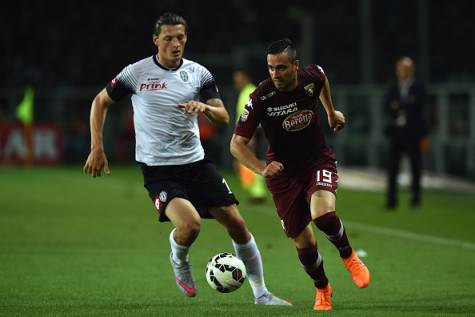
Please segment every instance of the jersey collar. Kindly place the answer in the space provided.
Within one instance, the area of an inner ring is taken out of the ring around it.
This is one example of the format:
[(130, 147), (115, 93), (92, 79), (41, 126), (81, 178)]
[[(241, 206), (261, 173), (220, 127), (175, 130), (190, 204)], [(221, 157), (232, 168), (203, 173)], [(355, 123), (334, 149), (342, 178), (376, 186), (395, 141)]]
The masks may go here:
[(183, 64), (183, 58), (182, 58), (178, 67), (174, 68), (168, 68), (164, 66), (161, 64), (160, 63), (157, 58), (156, 55), (153, 55), (153, 60), (156, 65), (161, 68), (167, 71), (175, 71), (179, 69)]

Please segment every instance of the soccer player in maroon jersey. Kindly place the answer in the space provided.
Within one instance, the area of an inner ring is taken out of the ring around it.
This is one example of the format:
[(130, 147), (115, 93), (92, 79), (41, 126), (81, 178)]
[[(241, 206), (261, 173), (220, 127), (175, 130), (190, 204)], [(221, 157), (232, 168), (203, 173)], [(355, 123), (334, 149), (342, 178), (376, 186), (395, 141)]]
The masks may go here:
[[(351, 247), (342, 222), (336, 214), (336, 195), (338, 180), (335, 154), (326, 144), (317, 110), (319, 98), (325, 109), (329, 126), (336, 132), (345, 126), (345, 118), (342, 112), (335, 110), (331, 100), (330, 85), (321, 67), (313, 64), (301, 69), (294, 44), (287, 38), (272, 43), (267, 50), (267, 61), (270, 78), (262, 82), (251, 95), (236, 127), (231, 142), (231, 152), (240, 162), (255, 172), (265, 177), (268, 188), (271, 192), (286, 235), (294, 240), (299, 259), (308, 275), (312, 278), (316, 287), (316, 295), (315, 310), (332, 310), (331, 300), (332, 290), (324, 271), (322, 258), (318, 251), (311, 223), (316, 225), (338, 249), (344, 265), (350, 273), (355, 284), (361, 288), (368, 286), (370, 281), (370, 272)], [(248, 146), (249, 141), (260, 123), (269, 143), (266, 164), (258, 160)]]

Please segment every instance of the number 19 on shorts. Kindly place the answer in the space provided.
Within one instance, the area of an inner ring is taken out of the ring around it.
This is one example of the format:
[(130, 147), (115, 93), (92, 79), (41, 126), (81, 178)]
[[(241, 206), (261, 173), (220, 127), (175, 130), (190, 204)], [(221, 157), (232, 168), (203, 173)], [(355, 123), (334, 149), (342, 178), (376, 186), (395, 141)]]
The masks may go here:
[(332, 181), (331, 176), (332, 178), (332, 172), (324, 169), (322, 170), (318, 170), (317, 173), (317, 183), (323, 182), (332, 184), (331, 183)]

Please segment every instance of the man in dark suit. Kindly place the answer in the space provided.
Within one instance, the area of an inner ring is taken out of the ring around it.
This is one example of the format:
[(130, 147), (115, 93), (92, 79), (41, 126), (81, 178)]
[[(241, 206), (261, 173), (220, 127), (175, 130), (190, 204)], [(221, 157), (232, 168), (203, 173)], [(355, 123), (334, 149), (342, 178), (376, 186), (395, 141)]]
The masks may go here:
[(397, 178), (399, 173), (401, 157), (405, 154), (409, 156), (412, 178), (410, 207), (418, 207), (421, 202), (422, 151), (427, 148), (427, 124), (424, 117), (426, 94), (424, 86), (414, 78), (414, 71), (415, 67), (412, 59), (408, 57), (403, 57), (396, 62), (396, 69), (397, 83), (391, 86), (386, 97), (385, 107), (388, 125), (386, 129), (389, 139), (388, 182), (387, 189), (387, 208), (394, 209), (397, 205)]

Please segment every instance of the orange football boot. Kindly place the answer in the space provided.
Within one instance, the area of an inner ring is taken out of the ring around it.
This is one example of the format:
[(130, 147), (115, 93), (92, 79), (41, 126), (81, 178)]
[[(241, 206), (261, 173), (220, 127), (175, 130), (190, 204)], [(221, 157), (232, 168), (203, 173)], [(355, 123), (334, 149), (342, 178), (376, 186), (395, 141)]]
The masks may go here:
[(332, 310), (331, 298), (332, 296), (332, 289), (330, 283), (328, 283), (326, 287), (321, 289), (317, 288), (316, 291), (316, 301), (313, 308), (315, 310)]
[(363, 288), (367, 287), (370, 282), (370, 273), (368, 269), (365, 265), (359, 258), (353, 249), (351, 256), (347, 258), (342, 258), (343, 263), (348, 271), (349, 271), (354, 282), (358, 287)]

